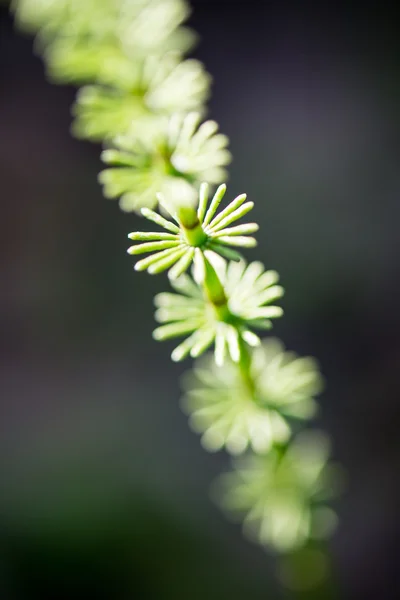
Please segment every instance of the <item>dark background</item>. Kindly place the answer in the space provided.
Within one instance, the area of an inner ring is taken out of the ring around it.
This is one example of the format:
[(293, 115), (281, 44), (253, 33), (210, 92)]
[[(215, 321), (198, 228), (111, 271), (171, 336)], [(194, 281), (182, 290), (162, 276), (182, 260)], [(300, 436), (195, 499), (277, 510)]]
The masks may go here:
[[(209, 499), (208, 490), (213, 479), (229, 465), (225, 454), (206, 454), (179, 408), (179, 376), (189, 365), (173, 365), (168, 356), (173, 345), (153, 343), (153, 295), (166, 287), (166, 278), (133, 273), (133, 260), (126, 255), (127, 233), (140, 227), (139, 217), (120, 213), (115, 202), (103, 200), (97, 181), (99, 147), (70, 138), (70, 107), (76, 90), (46, 83), (42, 62), (32, 54), (32, 41), (16, 33), (4, 7), (0, 14), (0, 193), (1, 197), (0, 330), (0, 599), (57, 599), (81, 597), (98, 599), (249, 600), (292, 598), (276, 581), (274, 559), (242, 538), (239, 526), (229, 523)], [(400, 167), (400, 45), (397, 22), (383, 2), (382, 8), (298, 3), (196, 0), (191, 22), (203, 39), (196, 52), (215, 79), (210, 114), (230, 137), (234, 161), (230, 170), (229, 198), (245, 190), (255, 202), (254, 219), (260, 223), (259, 248), (248, 255), (279, 271), (286, 290), (284, 319), (273, 330), (291, 350), (317, 356), (328, 383), (317, 424), (332, 434), (334, 458), (343, 464), (348, 474), (347, 489), (336, 505), (341, 524), (330, 544), (339, 599), (384, 599), (400, 598), (399, 552), (400, 378), (400, 288), (398, 272)]]

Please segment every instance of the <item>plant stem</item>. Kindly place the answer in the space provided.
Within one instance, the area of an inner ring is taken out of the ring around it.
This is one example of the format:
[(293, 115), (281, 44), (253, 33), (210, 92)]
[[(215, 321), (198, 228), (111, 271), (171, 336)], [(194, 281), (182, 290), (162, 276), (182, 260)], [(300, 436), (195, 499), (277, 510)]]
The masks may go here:
[[(228, 322), (232, 319), (232, 315), (229, 310), (227, 298), (221, 281), (215, 269), (206, 256), (203, 255), (204, 267), (203, 289), (206, 295), (213, 306), (219, 320)], [(248, 346), (243, 339), (239, 336), (240, 355), (239, 368), (242, 378), (252, 397), (254, 397), (255, 389), (255, 382), (251, 372), (251, 354)]]
[(195, 211), (191, 206), (182, 206), (178, 212), (178, 218), (183, 229), (186, 240), (189, 245), (193, 247), (201, 247), (207, 239), (207, 235), (204, 231)]
[(255, 393), (255, 382), (253, 377), (251, 373), (251, 355), (248, 346), (241, 337), (239, 341), (240, 347), (240, 356), (239, 367), (242, 378), (246, 386), (250, 392), (253, 398)]
[(209, 300), (213, 305), (220, 320), (226, 320), (230, 317), (230, 312), (228, 308), (227, 299), (222, 283), (215, 269), (208, 259), (204, 255), (204, 290)]

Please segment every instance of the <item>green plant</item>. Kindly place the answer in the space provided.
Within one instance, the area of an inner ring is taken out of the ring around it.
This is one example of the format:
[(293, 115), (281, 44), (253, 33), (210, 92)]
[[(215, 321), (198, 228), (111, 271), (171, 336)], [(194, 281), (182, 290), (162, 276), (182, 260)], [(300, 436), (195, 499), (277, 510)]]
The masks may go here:
[(326, 435), (298, 431), (300, 424), (308, 421), (317, 411), (316, 397), (324, 387), (316, 361), (287, 352), (279, 341), (270, 337), (262, 342), (254, 330), (268, 330), (283, 311), (277, 303), (284, 293), (277, 273), (257, 262), (247, 263), (237, 249), (254, 248), (257, 223), (235, 224), (254, 207), (242, 193), (219, 212), (227, 187), (220, 185), (210, 201), (208, 184), (222, 184), (230, 158), (227, 137), (219, 132), (215, 121), (202, 121), (211, 79), (200, 62), (184, 57), (197, 38), (194, 33), (182, 25), (190, 11), (183, 0), (14, 0), (12, 6), (18, 26), (30, 33), (37, 33), (35, 48), (44, 58), (49, 76), (56, 82), (83, 85), (77, 95), (72, 129), (76, 136), (105, 143), (101, 157), (107, 167), (98, 175), (106, 197), (119, 198), (122, 210), (139, 212), (159, 228), (153, 232), (132, 232), (128, 237), (135, 242), (127, 251), (132, 255), (146, 254), (136, 264), (134, 269), (155, 274), (167, 271), (173, 291), (156, 295), (156, 319), (161, 325), (153, 332), (156, 340), (182, 336), (186, 338), (173, 350), (172, 359), (197, 358), (214, 344), (215, 352), (199, 359), (192, 372), (184, 378), (183, 408), (190, 416), (190, 426), (202, 435), (203, 446), (212, 452), (224, 448), (232, 455), (247, 454), (216, 486), (218, 500), (227, 511), (244, 518), (245, 530), (260, 543), (281, 552), (290, 552), (330, 533), (336, 521), (334, 512), (323, 504), (332, 488), (332, 476)]

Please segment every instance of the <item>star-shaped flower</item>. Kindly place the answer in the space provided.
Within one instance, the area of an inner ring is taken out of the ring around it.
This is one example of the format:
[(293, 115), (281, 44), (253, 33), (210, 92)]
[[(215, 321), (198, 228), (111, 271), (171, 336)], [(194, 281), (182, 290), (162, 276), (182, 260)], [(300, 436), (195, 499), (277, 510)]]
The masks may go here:
[(246, 234), (258, 231), (258, 224), (252, 223), (228, 227), (249, 212), (254, 206), (254, 202), (246, 202), (247, 196), (243, 194), (237, 197), (222, 211), (217, 213), (218, 207), (226, 192), (226, 184), (219, 186), (209, 206), (208, 185), (204, 183), (200, 187), (199, 202), (196, 212), (188, 202), (185, 206), (179, 199), (177, 206), (172, 201), (167, 203), (165, 198), (161, 198), (163, 208), (170, 213), (173, 221), (166, 219), (157, 213), (147, 208), (140, 209), (143, 216), (161, 226), (167, 232), (134, 232), (128, 235), (131, 240), (142, 242), (129, 248), (128, 253), (132, 255), (148, 253), (148, 257), (136, 263), (135, 270), (139, 271), (146, 270), (151, 274), (160, 273), (170, 268), (169, 274), (171, 278), (176, 278), (186, 271), (193, 261), (196, 250), (198, 255), (205, 251), (210, 250), (223, 256), (237, 260), (241, 258), (239, 254), (229, 247), (252, 247), (256, 245), (256, 240)]
[[(229, 360), (221, 367), (216, 365), (212, 357), (208, 356), (197, 362), (193, 372), (188, 373), (184, 381), (186, 390), (183, 402), (183, 408), (190, 416), (190, 423), (193, 429), (202, 434), (202, 444), (211, 451), (216, 451), (224, 447), (233, 454), (240, 454), (250, 446), (256, 454), (267, 452), (273, 444), (287, 442), (291, 433), (287, 418), (307, 419), (313, 416), (318, 408), (314, 397), (322, 391), (323, 383), (316, 361), (310, 357), (300, 358), (293, 353), (285, 351), (281, 341), (269, 337), (262, 345), (251, 350), (249, 369), (245, 373)], [(249, 284), (244, 281), (241, 289)], [(248, 295), (251, 299), (251, 288)]]
[(218, 132), (218, 124), (214, 121), (206, 121), (200, 125), (201, 117), (200, 113), (189, 113), (188, 115), (176, 114), (163, 122), (156, 140), (149, 144), (137, 140), (136, 136), (129, 135), (119, 136), (113, 142), (114, 147), (106, 150), (102, 154), (103, 161), (114, 166), (101, 172), (99, 178), (104, 185), (104, 193), (106, 197), (113, 198), (121, 196), (120, 205), (122, 209), (128, 211), (137, 210), (143, 207), (154, 208), (157, 203), (157, 192), (161, 193), (164, 198), (173, 198), (177, 203), (180, 199), (188, 199), (194, 202), (198, 194), (197, 188), (202, 180), (218, 184), (226, 178), (227, 173), (223, 167), (231, 161), (231, 155), (227, 149), (228, 137)]
[(85, 86), (79, 91), (74, 109), (75, 119), (73, 126), (74, 133), (78, 136), (96, 141), (106, 139), (110, 140), (121, 134), (129, 132), (130, 136), (147, 143), (157, 136), (163, 125), (165, 117), (177, 112), (186, 112), (200, 110), (209, 95), (210, 77), (205, 70), (203, 64), (193, 59), (182, 60), (180, 54), (175, 52), (167, 52), (161, 56), (151, 55), (139, 60), (121, 59), (113, 61), (113, 55), (109, 56), (110, 77), (106, 85)]
[(244, 531), (252, 539), (281, 552), (291, 551), (302, 546), (310, 538), (321, 538), (329, 536), (336, 524), (336, 514), (323, 503), (334, 494), (334, 469), (328, 464), (329, 442), (321, 433), (302, 432), (286, 449), (275, 449), (264, 455), (252, 455), (237, 462), (235, 471), (221, 477), (216, 491), (223, 508), (235, 517), (244, 517)]
[(154, 331), (154, 337), (159, 340), (190, 334), (172, 353), (172, 360), (180, 361), (189, 354), (196, 358), (215, 342), (215, 358), (218, 365), (223, 365), (227, 351), (234, 362), (239, 362), (241, 355), (241, 344), (245, 342), (253, 346), (261, 343), (258, 337), (252, 330), (256, 328), (269, 329), (272, 325), (271, 319), (281, 316), (283, 312), (281, 308), (270, 304), (283, 295), (283, 288), (277, 284), (278, 274), (274, 271), (265, 272), (262, 264), (257, 262), (247, 265), (243, 262), (237, 263), (231, 262), (227, 268), (218, 269), (218, 275), (226, 296), (226, 304), (213, 304), (199, 286), (188, 276), (183, 276), (170, 283), (180, 294), (166, 293), (158, 294), (155, 299), (157, 310), (156, 319), (163, 324)]

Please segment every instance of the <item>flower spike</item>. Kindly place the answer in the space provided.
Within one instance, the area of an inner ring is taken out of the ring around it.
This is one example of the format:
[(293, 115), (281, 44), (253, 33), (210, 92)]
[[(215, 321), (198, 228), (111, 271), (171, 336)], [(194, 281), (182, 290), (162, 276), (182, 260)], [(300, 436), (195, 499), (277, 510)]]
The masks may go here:
[[(157, 326), (152, 335), (157, 340), (181, 338), (171, 357), (176, 362), (188, 356), (196, 359), (192, 373), (185, 375), (182, 407), (188, 415), (191, 428), (201, 435), (201, 443), (209, 452), (224, 449), (236, 457), (233, 471), (221, 478), (218, 490), (221, 507), (244, 521), (244, 531), (261, 544), (291, 554), (281, 565), (281, 578), (292, 590), (306, 591), (325, 577), (327, 564), (324, 555), (313, 562), (296, 551), (311, 540), (326, 537), (335, 526), (336, 516), (324, 503), (332, 489), (332, 470), (328, 463), (329, 443), (323, 435), (296, 432), (298, 427), (317, 412), (316, 398), (324, 384), (317, 364), (311, 357), (301, 358), (286, 351), (278, 339), (259, 340), (258, 330), (268, 330), (283, 311), (277, 302), (284, 294), (277, 271), (265, 270), (261, 262), (246, 263), (238, 250), (256, 246), (257, 223), (241, 221), (254, 206), (243, 193), (221, 208), (226, 192), (227, 166), (231, 160), (227, 139), (214, 120), (204, 120), (212, 77), (199, 60), (185, 56), (199, 38), (184, 22), (191, 12), (188, 0), (8, 0), (17, 27), (35, 35), (34, 50), (43, 57), (47, 75), (55, 83), (81, 86), (73, 106), (71, 131), (76, 137), (102, 143), (104, 168), (99, 175), (104, 197), (118, 199), (121, 210), (137, 212), (156, 225), (151, 230), (128, 234), (133, 243), (127, 253), (138, 257), (134, 269), (152, 274), (167, 272), (173, 290), (155, 297)], [(210, 199), (208, 184), (219, 187)], [(199, 359), (212, 346), (214, 351)]]

